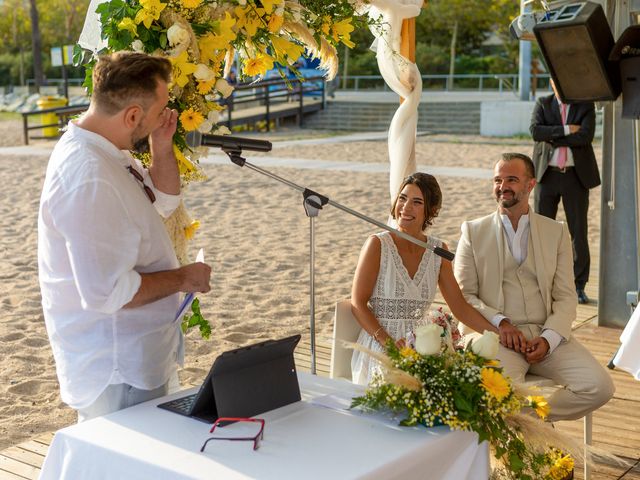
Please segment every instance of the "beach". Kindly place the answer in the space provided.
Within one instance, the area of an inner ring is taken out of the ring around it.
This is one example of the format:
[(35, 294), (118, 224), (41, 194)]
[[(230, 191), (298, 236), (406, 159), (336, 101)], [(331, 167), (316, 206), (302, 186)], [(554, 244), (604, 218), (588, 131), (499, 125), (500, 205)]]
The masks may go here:
[[(216, 356), (225, 350), (271, 338), (278, 338), (297, 333), (309, 338), (309, 219), (305, 216), (300, 193), (258, 173), (232, 165), (202, 163), (207, 180), (189, 185), (185, 193), (185, 204), (191, 216), (202, 223), (189, 247), (193, 258), (200, 247), (212, 269), (212, 291), (199, 296), (203, 315), (212, 323), (212, 338), (204, 341), (196, 330), (186, 334), (185, 364), (179, 373), (182, 385), (200, 384)], [(61, 402), (55, 367), (44, 324), (37, 275), (37, 218), (39, 198), (47, 161), (46, 155), (0, 154), (0, 177), (4, 186), (0, 191), (0, 282), (2, 286), (0, 317), (0, 353), (2, 360), (0, 379), (0, 450), (26, 440), (40, 433), (54, 431), (76, 421), (75, 412)], [(455, 249), (462, 222), (491, 213), (495, 208), (489, 171), (502, 152), (513, 151), (531, 154), (533, 144), (526, 139), (497, 139), (474, 136), (420, 136), (416, 146), (417, 164), (432, 167), (449, 167), (452, 173), (438, 176), (444, 198), (442, 210), (427, 234), (442, 239), (451, 249)], [(311, 145), (290, 144), (266, 154), (247, 154), (247, 159), (266, 157), (353, 163), (354, 169), (274, 167), (272, 172), (385, 223), (389, 203), (388, 174), (355, 167), (388, 163), (387, 143), (383, 141), (341, 142), (338, 136), (334, 142)], [(334, 302), (348, 297), (359, 251), (367, 236), (380, 230), (328, 205), (316, 220), (315, 278), (317, 338), (324, 339), (331, 337)], [(599, 245), (600, 187), (590, 193), (589, 237), (593, 250)], [(20, 121), (0, 121), (0, 148), (23, 143)], [(265, 137), (277, 142), (288, 137), (277, 134)], [(289, 136), (304, 137), (304, 130)], [(477, 169), (486, 170), (482, 179)], [(51, 141), (37, 145), (51, 147)]]

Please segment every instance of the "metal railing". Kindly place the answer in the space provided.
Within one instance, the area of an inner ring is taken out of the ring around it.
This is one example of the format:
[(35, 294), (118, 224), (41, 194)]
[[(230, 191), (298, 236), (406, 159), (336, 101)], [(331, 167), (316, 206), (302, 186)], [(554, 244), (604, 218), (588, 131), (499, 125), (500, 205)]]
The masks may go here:
[(243, 105), (250, 106), (258, 104), (265, 107), (264, 114), (260, 114), (265, 122), (267, 131), (270, 129), (270, 120), (287, 115), (287, 112), (272, 112), (271, 108), (274, 104), (297, 101), (296, 108), (299, 126), (303, 126), (305, 109), (304, 96), (317, 96), (321, 98), (320, 107), (324, 108), (326, 104), (325, 78), (320, 76), (301, 79), (296, 78), (280, 79), (271, 79), (256, 83), (236, 85), (232, 94), (229, 98), (221, 102), (227, 106), (227, 118), (226, 123), (229, 128), (233, 125), (233, 114), (242, 109)]
[[(456, 74), (452, 76), (445, 74), (434, 74), (422, 75), (423, 90), (452, 91), (483, 91), (518, 92), (518, 73), (511, 74)], [(381, 75), (350, 75), (345, 77), (340, 77), (336, 82), (340, 90), (356, 91), (369, 90), (390, 91)], [(549, 74), (536, 75), (536, 85), (538, 89), (549, 89)]]

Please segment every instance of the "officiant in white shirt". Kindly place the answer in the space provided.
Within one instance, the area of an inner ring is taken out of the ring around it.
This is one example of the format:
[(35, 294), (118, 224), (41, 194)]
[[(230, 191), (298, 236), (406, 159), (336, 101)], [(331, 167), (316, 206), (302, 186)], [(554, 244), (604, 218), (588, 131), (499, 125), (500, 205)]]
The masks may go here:
[[(210, 266), (200, 262), (180, 267), (162, 220), (173, 212), (180, 202), (180, 183), (178, 169), (172, 148), (172, 138), (177, 126), (177, 112), (167, 109), (172, 67), (168, 60), (139, 53), (120, 53), (101, 57), (94, 68), (91, 106), (81, 118), (71, 123), (52, 153), (47, 169), (40, 205), (38, 223), (38, 265), (44, 317), (55, 360), (62, 400), (77, 411), (79, 422), (164, 395), (183, 358), (183, 340), (177, 315), (180, 292), (209, 292)], [(152, 162), (147, 170), (128, 152), (150, 147)]]

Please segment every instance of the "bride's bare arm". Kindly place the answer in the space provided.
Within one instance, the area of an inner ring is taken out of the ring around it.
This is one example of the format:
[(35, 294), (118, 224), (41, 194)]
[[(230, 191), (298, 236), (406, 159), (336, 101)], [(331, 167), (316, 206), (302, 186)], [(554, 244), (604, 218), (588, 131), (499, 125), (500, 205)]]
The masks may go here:
[(368, 306), (368, 302), (373, 292), (377, 279), (380, 267), (381, 247), (381, 243), (378, 237), (374, 236), (370, 236), (365, 243), (360, 253), (356, 269), (352, 286), (351, 299), (351, 306), (353, 315), (364, 330), (368, 332), (372, 337), (382, 345), (384, 345), (389, 335), (380, 324)]
[[(453, 315), (460, 321), (474, 330), (481, 333), (486, 330), (498, 333), (497, 329), (489, 322), (465, 300), (454, 276), (451, 261), (442, 260), (438, 282), (439, 288), (443, 296)], [(442, 247), (448, 250), (447, 246), (443, 243)]]

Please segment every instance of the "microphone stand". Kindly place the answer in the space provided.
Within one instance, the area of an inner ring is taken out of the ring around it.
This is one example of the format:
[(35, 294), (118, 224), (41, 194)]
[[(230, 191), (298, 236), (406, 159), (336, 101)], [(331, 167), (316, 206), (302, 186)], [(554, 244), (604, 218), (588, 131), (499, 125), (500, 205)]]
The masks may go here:
[(433, 247), (424, 242), (332, 200), (321, 194), (292, 182), (269, 171), (248, 162), (242, 156), (242, 148), (237, 145), (232, 146), (222, 146), (221, 150), (228, 155), (232, 162), (241, 167), (245, 166), (263, 175), (278, 181), (302, 193), (305, 212), (310, 220), (310, 323), (311, 374), (316, 374), (315, 316), (315, 220), (323, 206), (328, 204), (362, 220), (383, 229), (394, 233), (402, 238), (422, 247), (447, 260), (452, 261), (455, 255), (451, 252), (440, 247)]

